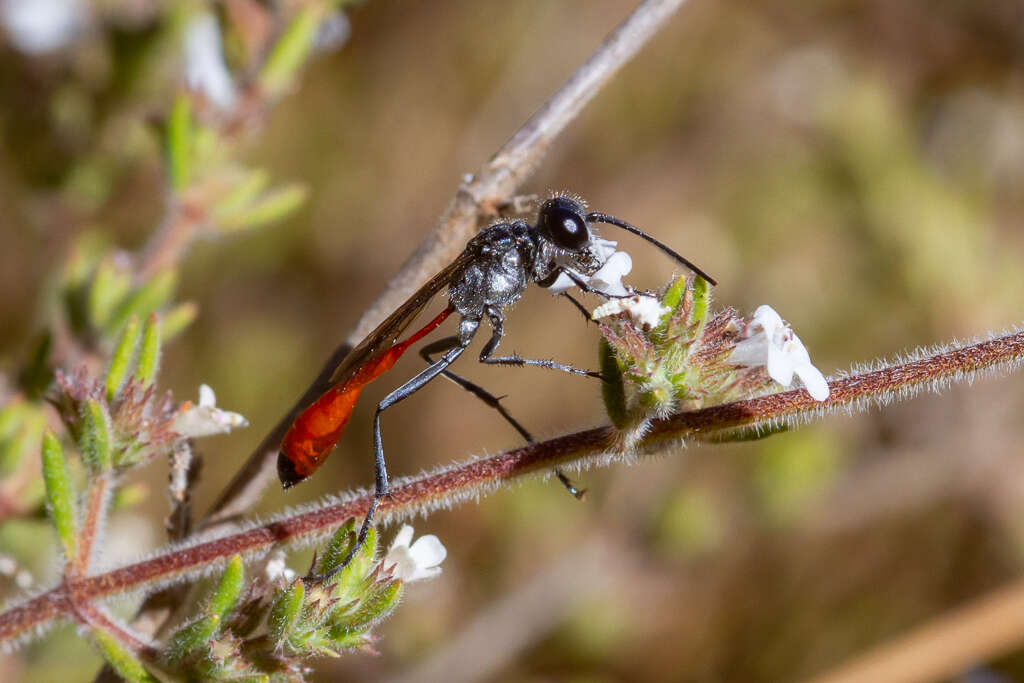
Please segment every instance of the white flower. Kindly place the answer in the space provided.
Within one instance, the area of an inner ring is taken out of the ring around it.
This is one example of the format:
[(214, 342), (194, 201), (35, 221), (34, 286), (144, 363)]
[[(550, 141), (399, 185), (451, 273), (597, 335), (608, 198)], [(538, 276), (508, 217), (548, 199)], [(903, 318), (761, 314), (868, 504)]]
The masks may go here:
[[(577, 271), (572, 271), (579, 279), (585, 282), (592, 288), (600, 292), (620, 296), (628, 295), (629, 291), (622, 283), (622, 278), (632, 270), (632, 261), (628, 253), (616, 250), (617, 242), (594, 237), (592, 241), (593, 250), (599, 261), (603, 264), (594, 274), (589, 277)], [(575, 281), (563, 271), (548, 290), (554, 294), (560, 294), (575, 286)], [(559, 264), (567, 268), (569, 264)]]
[(407, 582), (436, 577), (442, 572), (440, 565), (446, 557), (447, 550), (435, 535), (422, 536), (410, 545), (414, 533), (413, 526), (403, 525), (396, 535), (383, 561), (383, 567), (392, 571), (393, 576)]
[(763, 304), (756, 310), (752, 321), (746, 328), (747, 337), (738, 343), (729, 358), (730, 363), (752, 367), (764, 365), (770, 377), (787, 388), (792, 384), (794, 374), (799, 378), (811, 396), (818, 401), (823, 401), (829, 397), (829, 387), (823, 375), (811, 362), (805, 346), (774, 309)]
[(645, 295), (637, 295), (629, 298), (618, 298), (610, 300), (599, 306), (592, 312), (592, 319), (597, 320), (622, 313), (626, 313), (635, 324), (647, 329), (655, 327), (660, 323), (662, 316), (671, 311), (671, 307), (663, 306), (656, 297)]
[(55, 51), (68, 46), (86, 22), (85, 8), (81, 0), (2, 0), (0, 7), (0, 17), (14, 45), (25, 54), (40, 54)]
[(233, 428), (248, 426), (248, 421), (240, 414), (222, 410), (216, 407), (216, 399), (213, 390), (208, 385), (202, 384), (199, 390), (199, 402), (197, 406), (189, 402), (185, 402), (174, 419), (172, 426), (173, 431), (187, 437), (199, 437), (217, 434), (229, 433)]
[(288, 583), (293, 581), (296, 575), (295, 571), (287, 567), (285, 554), (283, 550), (276, 550), (268, 559), (264, 567), (265, 576), (269, 582), (276, 582), (279, 578)]
[(228, 111), (234, 107), (237, 97), (235, 85), (224, 61), (220, 31), (216, 18), (210, 13), (201, 13), (190, 20), (184, 31), (185, 79), (189, 88), (203, 95), (221, 110)]

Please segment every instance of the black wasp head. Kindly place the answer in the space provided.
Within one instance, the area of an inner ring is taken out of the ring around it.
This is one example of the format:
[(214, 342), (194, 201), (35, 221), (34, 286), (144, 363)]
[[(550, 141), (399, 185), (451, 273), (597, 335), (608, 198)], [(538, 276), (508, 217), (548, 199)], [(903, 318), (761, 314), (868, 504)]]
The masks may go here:
[(585, 209), (580, 203), (568, 197), (558, 196), (544, 202), (540, 207), (536, 229), (544, 237), (563, 249), (579, 251), (585, 248), (591, 242), (591, 235), (587, 225)]

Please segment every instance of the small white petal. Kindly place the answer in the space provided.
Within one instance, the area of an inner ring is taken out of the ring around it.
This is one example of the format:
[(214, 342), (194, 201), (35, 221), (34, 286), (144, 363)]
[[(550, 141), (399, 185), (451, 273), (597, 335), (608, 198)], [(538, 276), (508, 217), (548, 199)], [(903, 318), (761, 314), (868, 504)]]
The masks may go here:
[(794, 371), (794, 365), (791, 358), (778, 346), (774, 344), (769, 344), (768, 349), (768, 355), (765, 363), (766, 369), (769, 375), (774, 380), (780, 384), (788, 387), (792, 382)]
[(616, 253), (617, 243), (616, 241), (607, 240), (594, 236), (591, 242), (592, 250), (600, 262), (606, 263), (611, 256)]
[(441, 564), (446, 558), (447, 554), (447, 550), (436, 535), (429, 534), (421, 537), (414, 542), (410, 547), (410, 553), (414, 558), (419, 566), (426, 567), (433, 567)]
[(734, 364), (754, 367), (765, 364), (768, 353), (768, 341), (767, 336), (762, 333), (758, 333), (751, 337), (738, 342), (732, 352), (729, 358), (729, 362)]
[(241, 414), (216, 408), (214, 391), (205, 384), (200, 387), (198, 406), (187, 403), (179, 410), (172, 423), (172, 430), (183, 436), (194, 438), (218, 434), (229, 433), (233, 428), (249, 426), (247, 419)]
[(730, 355), (729, 362), (750, 367), (765, 366), (767, 372), (773, 380), (786, 387), (792, 385), (794, 373), (805, 386), (812, 397), (819, 401), (825, 400), (829, 395), (828, 385), (822, 373), (812, 364), (806, 347), (774, 309), (763, 304), (756, 311), (747, 329), (748, 337), (739, 341)]
[(798, 376), (810, 395), (817, 401), (824, 401), (830, 396), (830, 390), (828, 384), (823, 374), (814, 366), (809, 363), (798, 367), (794, 370)]
[(445, 559), (447, 552), (440, 540), (434, 535), (423, 536), (410, 545), (413, 534), (413, 527), (404, 524), (396, 535), (383, 561), (383, 568), (391, 570), (393, 576), (407, 582), (433, 578), (441, 573), (440, 563)]
[(657, 298), (644, 295), (639, 295), (627, 298), (619, 298), (613, 299), (597, 307), (592, 314), (592, 318), (596, 320), (618, 314), (623, 313), (627, 314), (636, 325), (647, 328), (655, 327), (660, 323), (662, 316), (670, 311), (669, 307), (663, 306)]
[(621, 296), (629, 293), (621, 279), (632, 270), (632, 260), (627, 252), (616, 252), (607, 259), (604, 264), (590, 279), (588, 283), (591, 287), (603, 293)]
[(68, 46), (86, 22), (85, 9), (81, 0), (2, 0), (0, 7), (0, 18), (9, 34), (10, 40), (20, 51), (30, 54), (40, 54), (55, 51)]
[[(577, 285), (566, 273), (562, 272), (559, 275), (551, 286), (546, 289), (553, 294), (560, 294)], [(580, 276), (581, 281), (587, 279), (581, 276)]]
[(782, 330), (787, 328), (786, 324), (778, 313), (771, 307), (767, 305), (761, 305), (756, 310), (753, 317), (753, 325), (761, 327), (770, 336), (778, 330)]
[(201, 407), (205, 407), (214, 408), (216, 405), (216, 398), (215, 393), (211, 387), (205, 383), (200, 385), (199, 392), (199, 400), (198, 405)]
[(220, 31), (216, 18), (210, 13), (202, 13), (190, 20), (184, 31), (185, 79), (189, 87), (203, 94), (220, 109), (229, 110), (233, 108), (237, 98), (235, 85), (224, 61)]
[(396, 534), (390, 548), (393, 549), (399, 546), (409, 547), (414, 535), (414, 530), (412, 526), (405, 523)]

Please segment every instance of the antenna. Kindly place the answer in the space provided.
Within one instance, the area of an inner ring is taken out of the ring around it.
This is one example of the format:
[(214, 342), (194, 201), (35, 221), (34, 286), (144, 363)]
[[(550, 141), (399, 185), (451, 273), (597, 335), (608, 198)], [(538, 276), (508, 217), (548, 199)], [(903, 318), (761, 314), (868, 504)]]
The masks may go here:
[(669, 247), (636, 227), (622, 220), (610, 215), (599, 212), (591, 212), (585, 216), (588, 223), (594, 222), (608, 224), (618, 227), (641, 237), (658, 248), (677, 262), (701, 277), (712, 285), (717, 285), (716, 281), (708, 275), (704, 271)]

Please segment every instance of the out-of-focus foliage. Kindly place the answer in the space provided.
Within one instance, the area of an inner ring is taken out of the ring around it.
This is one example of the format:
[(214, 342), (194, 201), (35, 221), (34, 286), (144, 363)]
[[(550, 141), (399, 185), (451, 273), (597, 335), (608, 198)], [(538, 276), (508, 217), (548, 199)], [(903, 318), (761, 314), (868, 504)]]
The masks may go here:
[[(245, 438), (207, 440), (196, 508), (202, 511), (444, 209), (463, 174), (481, 164), (580, 63), (626, 11), (622, 3), (462, 0), (442, 4), (371, 2), (350, 10), (351, 40), (341, 50), (320, 55), (293, 91), (228, 153), (208, 111), (180, 100), (180, 29), (194, 7), (151, 2), (95, 2), (62, 49), (31, 52), (6, 33), (0, 70), (0, 238), (0, 363), (4, 408), (0, 411), (1, 553), (17, 561), (0, 579), (8, 596), (50, 582), (58, 560), (38, 539), (46, 512), (38, 460), (47, 424), (39, 396), (71, 334), (89, 353), (66, 361), (102, 373), (128, 322), (160, 309), (162, 341), (178, 336), (160, 361), (161, 375), (179, 397), (207, 381), (254, 425)], [(1024, 305), (1024, 100), (1019, 6), (1009, 0), (930, 2), (723, 3), (694, 0), (598, 97), (524, 189), (569, 188), (677, 248), (717, 278), (716, 300), (748, 313), (763, 302), (785, 311), (825, 373), (932, 342), (1018, 324)], [(318, 665), (325, 679), (377, 680), (448, 658), (507, 681), (581, 677), (614, 680), (787, 680), (811, 674), (1018, 575), (1024, 567), (1024, 472), (1019, 458), (1024, 404), (1019, 382), (981, 384), (877, 414), (748, 443), (700, 448), (579, 478), (591, 492), (582, 505), (555, 485), (532, 484), (429, 520), (450, 551), (447, 572), (427, 589), (409, 590), (403, 609), (379, 629), (382, 657), (352, 656)], [(515, 432), (457, 388), (438, 383), (388, 413), (384, 423), (390, 467), (397, 475), (517, 443)], [(465, 359), (457, 370), (502, 395), (509, 410), (536, 435), (604, 421), (597, 384), (535, 370), (482, 369)], [(525, 354), (596, 366), (597, 333), (559, 301), (533, 291), (508, 317), (506, 346)], [(208, 205), (220, 231), (194, 246), (180, 268), (155, 270), (142, 286), (124, 250), (143, 249), (168, 212), (168, 190)], [(269, 492), (260, 512), (371, 482), (370, 407), (386, 385), (370, 387), (336, 454), (317, 477), (293, 492)], [(90, 680), (100, 661), (64, 630), (3, 659), (4, 680)], [(154, 494), (126, 515), (113, 512), (102, 559), (119, 562), (159, 543), (166, 503)], [(294, 55), (283, 53), (270, 71), (244, 31), (223, 36), (230, 68), (276, 88)], [(624, 237), (636, 262), (635, 283), (655, 289), (672, 274), (663, 257)], [(458, 651), (462, 630), (485, 628), (493, 647)], [(1019, 653), (992, 665), (1013, 677), (1024, 675)], [(150, 467), (137, 483), (162, 492), (166, 475)], [(64, 333), (47, 332), (56, 310), (68, 311)], [(392, 373), (413, 373), (420, 360), (410, 357)], [(222, 20), (239, 2), (216, 4)], [(220, 238), (240, 226), (261, 228)]]

